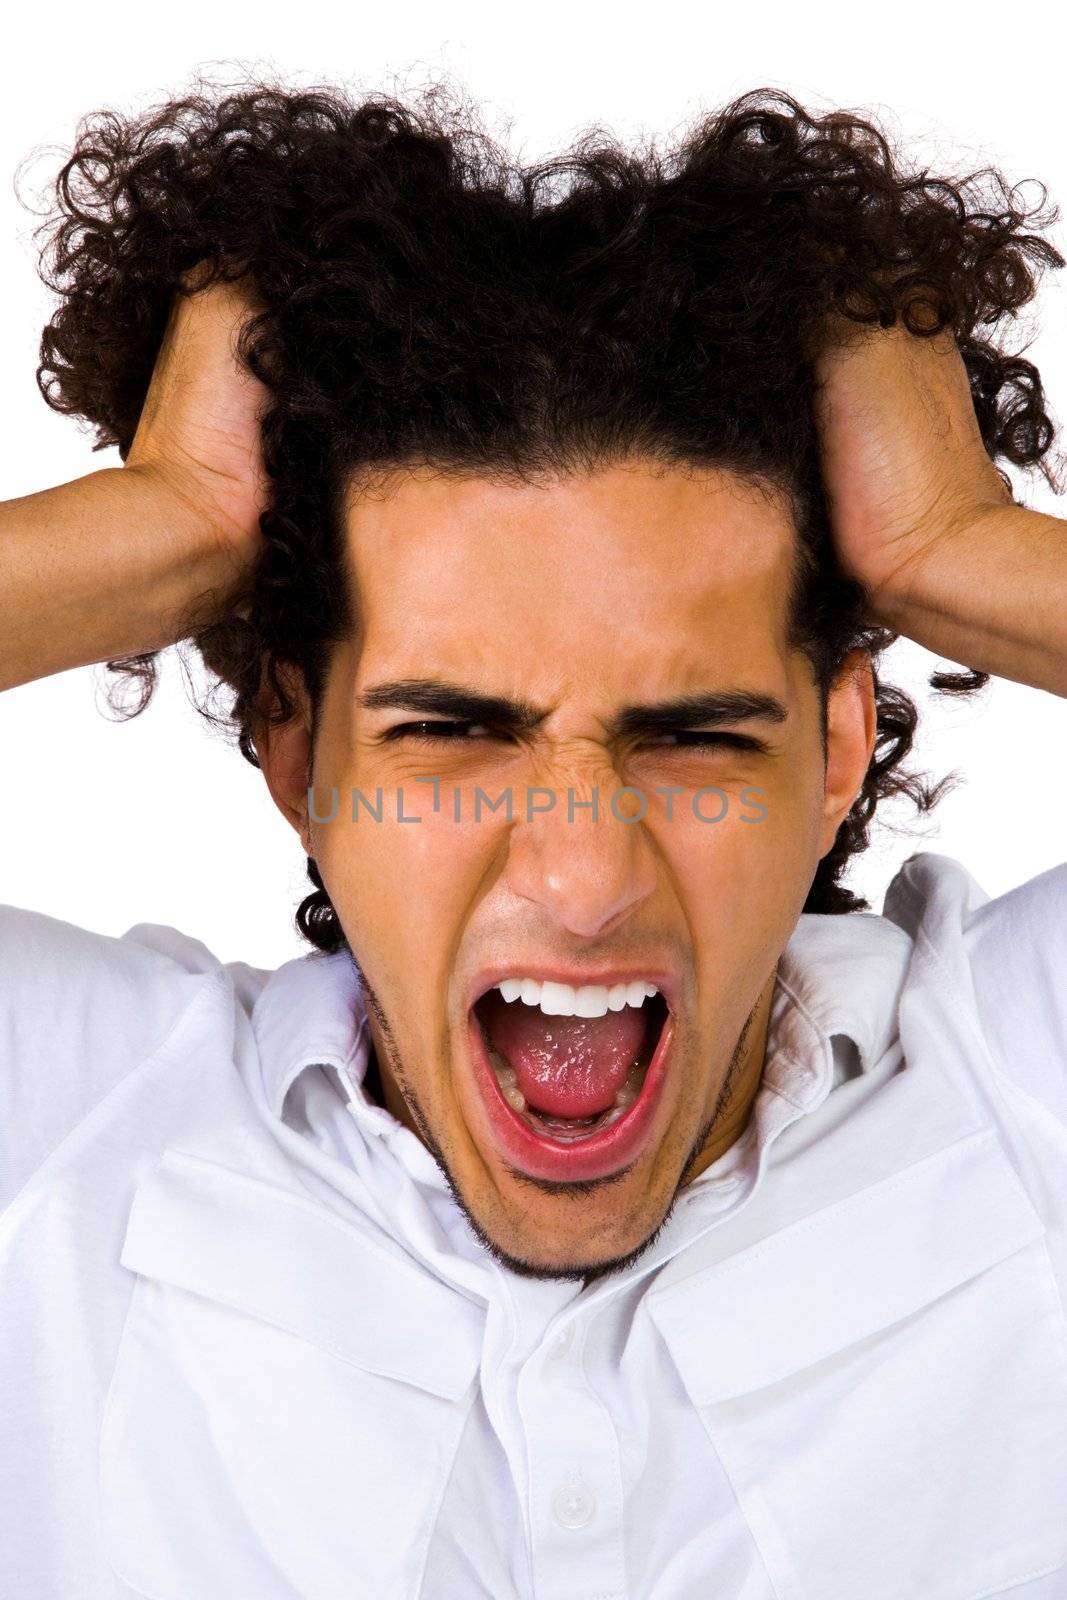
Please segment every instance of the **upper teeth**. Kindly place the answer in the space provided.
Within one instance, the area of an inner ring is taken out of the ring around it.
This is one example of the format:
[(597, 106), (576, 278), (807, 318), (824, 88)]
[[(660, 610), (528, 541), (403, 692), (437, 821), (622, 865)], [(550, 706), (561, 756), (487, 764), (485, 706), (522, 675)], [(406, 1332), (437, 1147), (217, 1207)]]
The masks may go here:
[(549, 1015), (574, 1015), (584, 1017), (600, 1017), (611, 1011), (619, 1011), (625, 1006), (641, 1007), (646, 999), (658, 993), (656, 985), (641, 979), (612, 985), (585, 985), (577, 987), (558, 982), (513, 977), (504, 980), (497, 985), (505, 1001), (510, 1003), (519, 999)]

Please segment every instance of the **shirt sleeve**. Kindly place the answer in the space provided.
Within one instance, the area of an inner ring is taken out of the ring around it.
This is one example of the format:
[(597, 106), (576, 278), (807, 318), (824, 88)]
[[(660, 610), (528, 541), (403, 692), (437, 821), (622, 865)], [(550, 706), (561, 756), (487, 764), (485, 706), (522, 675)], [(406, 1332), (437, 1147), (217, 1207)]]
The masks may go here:
[(991, 1053), (1008, 1077), (1067, 1123), (1067, 863), (1062, 863), (970, 911), (963, 922), (963, 938), (971, 969), (979, 1016)]
[[(156, 1051), (196, 994), (204, 975), (223, 965), (199, 940), (162, 925), (138, 924), (119, 937), (100, 934), (29, 909), (0, 905), (0, 1173), (0, 1209), (5, 1208), (39, 1167), (140, 1063)], [(250, 1006), (268, 973), (239, 962), (226, 964), (242, 1001)]]

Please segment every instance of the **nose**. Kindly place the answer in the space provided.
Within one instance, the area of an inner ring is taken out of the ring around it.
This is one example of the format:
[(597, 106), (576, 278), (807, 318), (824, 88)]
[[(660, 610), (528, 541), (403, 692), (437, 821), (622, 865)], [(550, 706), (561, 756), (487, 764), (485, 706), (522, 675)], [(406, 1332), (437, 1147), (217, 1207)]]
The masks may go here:
[(511, 829), (506, 881), (514, 893), (545, 908), (561, 928), (586, 939), (611, 932), (652, 894), (656, 880), (656, 861), (649, 834), (641, 819), (648, 799), (622, 787), (612, 771), (605, 781), (569, 779), (517, 795), (516, 825)]

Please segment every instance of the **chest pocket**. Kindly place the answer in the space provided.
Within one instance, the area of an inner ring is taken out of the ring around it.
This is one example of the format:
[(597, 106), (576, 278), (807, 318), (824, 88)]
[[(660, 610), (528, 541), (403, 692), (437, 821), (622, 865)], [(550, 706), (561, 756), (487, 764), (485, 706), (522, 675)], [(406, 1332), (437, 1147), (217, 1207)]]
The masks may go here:
[(982, 1130), (851, 1197), (782, 1230), (688, 1282), (652, 1295), (649, 1306), (732, 1484), (779, 1600), (976, 1600), (1011, 1589), (1014, 1600), (1067, 1563), (1067, 1325), (1044, 1241), (1044, 1226), (993, 1133)]
[(167, 1600), (349, 1600), (356, 1592), (390, 1600), (413, 1600), (419, 1591), (434, 1520), (469, 1408), (481, 1344), (482, 1312), (415, 1267), (400, 1261), (311, 1201), (190, 1156), (170, 1151), (137, 1191), (121, 1261), (138, 1275), (114, 1370), (100, 1440), (102, 1516), (106, 1553), (117, 1576), (137, 1594)]

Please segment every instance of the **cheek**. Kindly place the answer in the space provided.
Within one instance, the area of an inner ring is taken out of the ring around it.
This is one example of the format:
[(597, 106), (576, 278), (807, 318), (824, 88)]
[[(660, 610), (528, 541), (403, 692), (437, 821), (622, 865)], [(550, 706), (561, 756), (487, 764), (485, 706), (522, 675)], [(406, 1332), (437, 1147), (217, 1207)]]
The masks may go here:
[(318, 830), (318, 863), (357, 954), (371, 978), (389, 972), (405, 991), (439, 998), (447, 987), (462, 934), (498, 843), (498, 830), (487, 822), (454, 821), (450, 790), (442, 784), (436, 812), (432, 785), (406, 784), (398, 788), (383, 786), (380, 801), (375, 789), (361, 790), (374, 812), (357, 799), (355, 822), (352, 818), (351, 789), (340, 791), (337, 819)]
[(713, 819), (724, 811), (720, 821), (698, 820), (690, 796), (678, 796), (672, 822), (662, 822), (657, 836), (698, 947), (718, 970), (756, 959), (765, 942), (786, 938), (805, 899), (817, 859), (819, 815), (818, 797), (798, 782), (761, 778), (758, 783), (724, 786), (724, 799), (709, 791), (695, 802), (702, 818)]
[(773, 884), (775, 862), (787, 869), (791, 859), (804, 860), (819, 826), (821, 789), (817, 789), (810, 771), (762, 774), (758, 778), (740, 779), (731, 775), (706, 778), (701, 786), (691, 785), (674, 799), (671, 818), (662, 817), (656, 826), (663, 852), (674, 862), (680, 885), (702, 883), (728, 900), (741, 898), (754, 887)]

